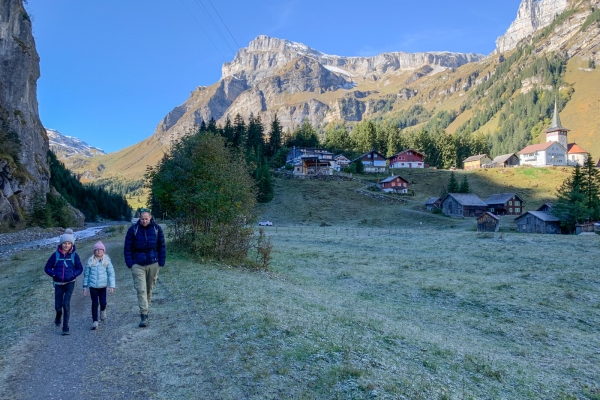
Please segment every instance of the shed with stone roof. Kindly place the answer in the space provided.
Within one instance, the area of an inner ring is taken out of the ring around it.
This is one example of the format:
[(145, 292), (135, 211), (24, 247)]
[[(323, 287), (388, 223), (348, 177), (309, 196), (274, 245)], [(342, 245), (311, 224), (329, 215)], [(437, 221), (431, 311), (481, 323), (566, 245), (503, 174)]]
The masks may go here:
[(487, 211), (487, 204), (477, 196), (473, 194), (448, 193), (442, 200), (442, 210), (443, 214), (453, 217), (478, 217)]
[(561, 234), (560, 219), (546, 212), (540, 211), (530, 211), (515, 219), (517, 226), (517, 231), (523, 233)]

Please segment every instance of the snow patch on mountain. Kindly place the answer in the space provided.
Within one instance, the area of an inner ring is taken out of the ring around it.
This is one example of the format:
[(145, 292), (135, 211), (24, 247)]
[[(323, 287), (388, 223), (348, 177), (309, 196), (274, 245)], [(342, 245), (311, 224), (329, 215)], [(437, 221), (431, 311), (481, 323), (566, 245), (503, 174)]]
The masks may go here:
[(47, 135), (49, 140), (50, 149), (61, 159), (76, 156), (92, 157), (97, 155), (106, 154), (102, 149), (89, 145), (85, 142), (75, 137), (63, 135), (58, 130), (46, 128)]

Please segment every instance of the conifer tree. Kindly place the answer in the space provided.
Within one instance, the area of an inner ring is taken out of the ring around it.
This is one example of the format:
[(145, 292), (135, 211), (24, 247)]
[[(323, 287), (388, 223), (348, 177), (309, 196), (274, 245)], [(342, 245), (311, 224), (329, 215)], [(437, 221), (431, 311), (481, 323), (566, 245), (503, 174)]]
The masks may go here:
[(600, 171), (596, 167), (594, 161), (588, 152), (587, 157), (582, 169), (583, 178), (582, 187), (582, 191), (584, 194), (584, 204), (589, 211), (592, 220), (596, 220), (600, 219)]
[(207, 131), (213, 133), (217, 133), (218, 129), (216, 122), (212, 116), (211, 117), (208, 124), (206, 128)]
[(447, 193), (458, 193), (459, 191), (459, 184), (457, 180), (456, 179), (454, 172), (452, 170), (450, 177), (447, 187)]
[(232, 142), (233, 146), (238, 147), (243, 145), (246, 141), (246, 125), (244, 120), (238, 112), (234, 118), (233, 133)]
[(277, 113), (275, 113), (273, 120), (271, 124), (269, 136), (269, 141), (267, 149), (267, 155), (270, 157), (276, 154), (281, 147), (282, 141), (282, 131), (280, 122), (278, 118)]
[(471, 191), (469, 183), (466, 175), (463, 175), (463, 178), (459, 187), (458, 193), (463, 193), (467, 194), (471, 193)]
[(247, 131), (246, 145), (250, 150), (250, 148), (262, 151), (264, 148), (264, 128), (260, 116), (255, 116), (251, 112), (249, 120)]
[(561, 220), (561, 226), (568, 230), (569, 232), (573, 232), (577, 223), (587, 221), (590, 217), (590, 212), (585, 203), (586, 201), (583, 189), (585, 178), (580, 166), (576, 165), (572, 175), (566, 179), (557, 191), (558, 200), (552, 210), (552, 213)]
[(233, 144), (234, 134), (234, 128), (230, 118), (228, 114), (226, 120), (223, 130), (222, 135), (224, 136), (228, 144)]
[(255, 179), (257, 183), (258, 192), (257, 199), (258, 202), (264, 203), (268, 202), (272, 200), (274, 196), (274, 189), (272, 177), (269, 168), (268, 164), (266, 159), (263, 159), (255, 174)]

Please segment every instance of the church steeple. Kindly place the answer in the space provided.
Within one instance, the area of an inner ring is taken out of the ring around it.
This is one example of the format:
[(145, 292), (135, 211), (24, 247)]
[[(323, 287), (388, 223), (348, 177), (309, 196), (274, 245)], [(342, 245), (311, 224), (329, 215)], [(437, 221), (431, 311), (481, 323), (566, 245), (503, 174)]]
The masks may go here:
[(558, 110), (557, 100), (555, 100), (554, 112), (552, 122), (550, 129), (564, 129), (561, 125), (561, 123), (559, 115)]
[(562, 127), (558, 110), (558, 104), (556, 99), (555, 101), (554, 112), (551, 127), (545, 130), (546, 136), (546, 142), (557, 142), (561, 144), (566, 150), (568, 147), (568, 143), (567, 134), (569, 129)]

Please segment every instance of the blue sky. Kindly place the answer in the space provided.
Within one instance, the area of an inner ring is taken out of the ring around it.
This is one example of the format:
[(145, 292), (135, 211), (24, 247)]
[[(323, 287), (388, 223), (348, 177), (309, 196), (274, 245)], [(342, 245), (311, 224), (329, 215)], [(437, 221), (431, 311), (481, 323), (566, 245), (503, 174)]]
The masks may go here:
[(159, 121), (172, 109), (185, 101), (196, 86), (214, 84), (220, 77), (222, 64), (233, 59), (235, 51), (261, 34), (300, 42), (325, 53), (346, 56), (369, 56), (388, 51), (450, 51), (488, 54), (494, 49), (496, 38), (504, 33), (516, 15), (521, 0), (440, 0), (408, 1), (402, 0), (340, 1), (296, 0), (267, 1), (215, 0), (110, 0), (94, 1), (68, 0), (32, 1), (26, 6), (32, 17), (37, 49), (41, 58), (41, 77), (38, 83), (39, 110), (43, 124), (64, 134), (77, 137), (108, 152), (117, 151), (151, 136)]

